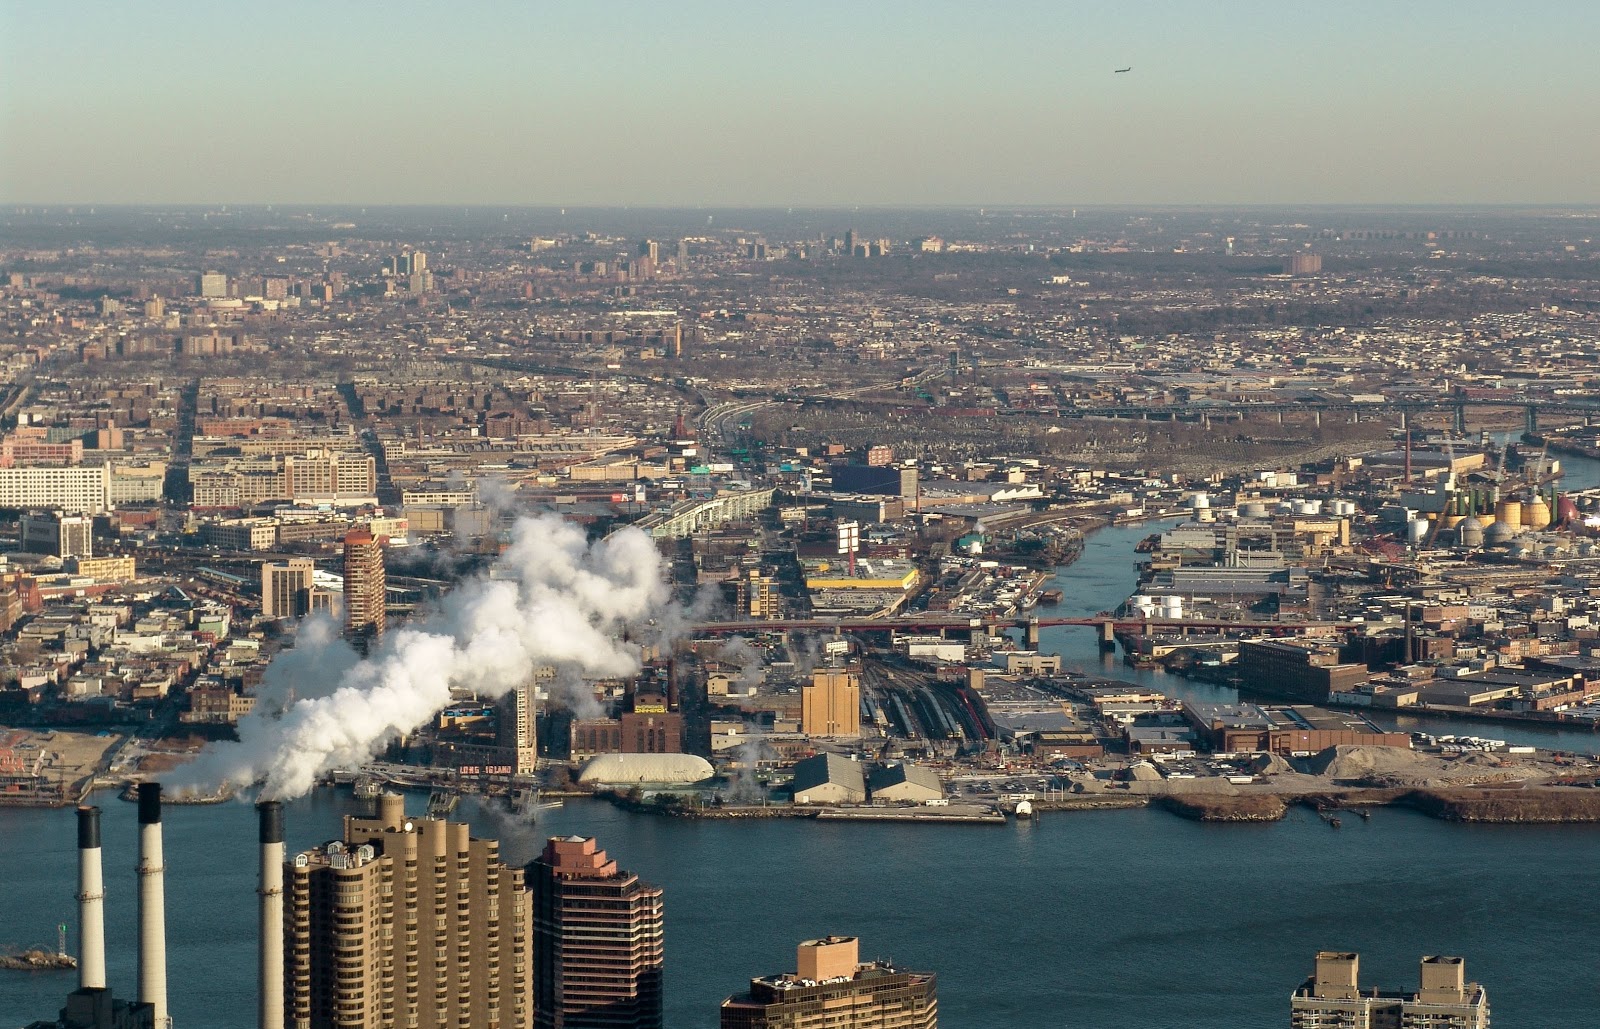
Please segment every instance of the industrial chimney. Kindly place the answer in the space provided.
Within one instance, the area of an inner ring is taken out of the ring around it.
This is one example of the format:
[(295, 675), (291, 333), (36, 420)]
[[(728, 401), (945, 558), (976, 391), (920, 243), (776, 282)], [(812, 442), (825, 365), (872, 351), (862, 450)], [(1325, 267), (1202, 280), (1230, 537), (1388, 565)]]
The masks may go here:
[(79, 988), (84, 989), (105, 989), (106, 981), (102, 857), (99, 816), (100, 808), (91, 806), (81, 806), (77, 809), (78, 821), (79, 902), (80, 936)]
[(284, 984), (283, 869), (285, 857), (282, 804), (275, 801), (264, 801), (257, 804), (259, 817), (260, 865), (259, 903), (260, 917), (259, 946), (259, 1001), (258, 1022), (260, 1029), (284, 1029)]
[(139, 919), (138, 984), (138, 1001), (151, 1005), (155, 1029), (169, 1029), (171, 1023), (168, 1015), (164, 903), (164, 867), (161, 823), (161, 787), (159, 783), (147, 782), (138, 785), (139, 861), (137, 869), (139, 877), (138, 910)]

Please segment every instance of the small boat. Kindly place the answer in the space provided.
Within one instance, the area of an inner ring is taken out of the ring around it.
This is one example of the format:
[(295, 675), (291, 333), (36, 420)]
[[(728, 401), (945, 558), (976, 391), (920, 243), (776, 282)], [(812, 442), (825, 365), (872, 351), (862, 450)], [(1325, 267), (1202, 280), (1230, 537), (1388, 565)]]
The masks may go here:
[(1328, 823), (1332, 828), (1337, 829), (1341, 827), (1341, 821), (1339, 817), (1334, 816), (1329, 818)]

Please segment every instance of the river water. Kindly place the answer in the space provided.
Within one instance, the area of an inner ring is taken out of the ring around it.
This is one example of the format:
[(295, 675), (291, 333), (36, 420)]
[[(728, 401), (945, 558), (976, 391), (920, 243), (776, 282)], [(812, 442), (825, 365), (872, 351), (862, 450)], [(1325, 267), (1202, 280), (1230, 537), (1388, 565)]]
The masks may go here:
[[(826, 932), (859, 935), (865, 953), (938, 973), (942, 1025), (954, 1029), (1018, 1027), (1236, 1029), (1287, 1025), (1287, 999), (1322, 948), (1359, 949), (1368, 984), (1414, 987), (1417, 957), (1435, 952), (1465, 955), (1470, 976), (1486, 984), (1499, 1027), (1600, 1028), (1600, 977), (1592, 957), (1600, 897), (1600, 827), (1459, 826), (1388, 808), (1334, 831), (1303, 810), (1271, 825), (1201, 826), (1152, 809), (1049, 815), (1033, 826), (901, 826), (794, 821), (696, 822), (626, 814), (602, 803), (572, 802), (529, 826), (468, 802), (461, 809), (479, 834), (500, 837), (508, 861), (529, 860), (547, 834), (593, 834), (624, 866), (666, 887), (668, 1029), (716, 1026), (718, 1002), (752, 976), (793, 969), (793, 943)], [(166, 811), (170, 1002), (177, 1029), (234, 1029), (254, 1023), (256, 925), (254, 812), (242, 803)], [(71, 812), (0, 810), (0, 945), (53, 944), (57, 922), (68, 922), (76, 949), (74, 822)], [(127, 994), (135, 985), (135, 813), (133, 807), (103, 793), (109, 970), (114, 989)], [(1108, 529), (1091, 537), (1081, 558), (1058, 578), (1065, 615), (1111, 609), (1133, 590), (1134, 544), (1153, 527)], [(72, 973), (0, 973), (0, 1029), (52, 1015), (75, 982)], [(335, 838), (342, 813), (357, 806), (348, 796), (325, 790), (289, 806), (290, 850)], [(1103, 667), (1093, 631), (1045, 629), (1044, 644), (1086, 670)], [(1233, 692), (1115, 663), (1103, 670), (1181, 695), (1231, 699)], [(1592, 736), (1482, 726), (1475, 733), (1577, 748)]]

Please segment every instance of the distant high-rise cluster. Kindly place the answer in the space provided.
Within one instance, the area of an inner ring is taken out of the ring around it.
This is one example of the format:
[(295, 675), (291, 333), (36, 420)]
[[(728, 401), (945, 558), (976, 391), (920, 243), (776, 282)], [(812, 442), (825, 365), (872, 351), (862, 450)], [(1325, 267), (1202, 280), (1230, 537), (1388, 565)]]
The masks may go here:
[(390, 257), (384, 268), (385, 275), (394, 279), (402, 280), (407, 290), (412, 293), (425, 293), (433, 291), (433, 275), (428, 266), (428, 256), (425, 252), (416, 250), (406, 250)]
[[(879, 257), (888, 256), (892, 248), (892, 242), (887, 238), (868, 240), (861, 236), (852, 228), (846, 232), (842, 247), (843, 255), (851, 257)], [(937, 247), (942, 250), (942, 240)]]

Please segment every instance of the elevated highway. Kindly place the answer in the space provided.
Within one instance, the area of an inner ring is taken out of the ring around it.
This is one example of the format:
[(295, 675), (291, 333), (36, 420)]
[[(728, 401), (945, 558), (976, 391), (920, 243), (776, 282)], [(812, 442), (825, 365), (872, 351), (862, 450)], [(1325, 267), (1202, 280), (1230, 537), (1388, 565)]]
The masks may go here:
[(708, 635), (726, 635), (746, 633), (792, 631), (819, 633), (926, 632), (1021, 630), (1030, 647), (1038, 645), (1040, 629), (1056, 627), (1090, 627), (1098, 629), (1103, 645), (1113, 642), (1117, 634), (1187, 633), (1192, 632), (1252, 632), (1279, 635), (1325, 634), (1358, 627), (1362, 623), (1335, 621), (1308, 621), (1129, 618), (1104, 614), (1084, 617), (980, 616), (922, 614), (884, 618), (795, 619), (774, 621), (742, 620), (697, 623), (693, 631)]

